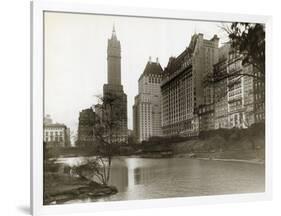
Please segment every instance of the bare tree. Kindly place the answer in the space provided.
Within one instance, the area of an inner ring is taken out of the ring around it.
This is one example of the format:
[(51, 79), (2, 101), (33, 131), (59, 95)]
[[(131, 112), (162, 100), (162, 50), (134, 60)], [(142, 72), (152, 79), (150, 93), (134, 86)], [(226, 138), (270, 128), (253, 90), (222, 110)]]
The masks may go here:
[(110, 177), (110, 173), (112, 161), (112, 157), (114, 153), (114, 149), (119, 146), (123, 141), (119, 138), (120, 128), (122, 128), (123, 118), (125, 110), (122, 109), (122, 101), (123, 99), (121, 94), (121, 96), (117, 94), (108, 93), (103, 96), (97, 96), (100, 102), (100, 103), (95, 110), (96, 118), (93, 130), (94, 137), (98, 144), (98, 155), (95, 162), (90, 162), (94, 165), (100, 164), (99, 172), (95, 169), (96, 174), (103, 184), (107, 185), (109, 181)]
[(74, 166), (72, 168), (72, 173), (78, 174), (77, 175), (81, 178), (87, 180), (95, 180), (95, 178), (104, 185), (106, 185), (108, 184), (107, 175), (107, 166), (104, 161), (104, 159), (100, 156), (98, 156), (93, 159), (86, 159), (86, 160), (82, 162), (82, 165)]

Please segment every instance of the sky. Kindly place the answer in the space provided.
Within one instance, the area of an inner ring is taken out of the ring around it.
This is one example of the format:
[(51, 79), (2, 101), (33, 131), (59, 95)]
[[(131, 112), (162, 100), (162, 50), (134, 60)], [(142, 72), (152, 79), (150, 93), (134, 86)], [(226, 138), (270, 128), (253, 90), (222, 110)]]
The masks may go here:
[(78, 126), (79, 113), (82, 109), (86, 109), (97, 103), (97, 95), (102, 95), (103, 86), (107, 81), (107, 40), (111, 37), (113, 25), (115, 26), (117, 37), (121, 44), (121, 74), (124, 91), (127, 95), (128, 105), (128, 128), (132, 130), (132, 107), (134, 102), (134, 98), (138, 93), (138, 79), (143, 71), (150, 56), (154, 62), (157, 56), (163, 69), (167, 64), (169, 57), (174, 56), (178, 56), (189, 44), (191, 37), (194, 33), (203, 33), (205, 39), (211, 39), (215, 33), (221, 38), (220, 45), (227, 41), (227, 36), (224, 31), (219, 27), (226, 24), (219, 22), (209, 22), (185, 20), (114, 16), (87, 14), (61, 13), (45, 12), (44, 27), (45, 53), (44, 88), (45, 108), (44, 106), (45, 115), (50, 114), (54, 122), (63, 123), (71, 129), (72, 134), (76, 134)]

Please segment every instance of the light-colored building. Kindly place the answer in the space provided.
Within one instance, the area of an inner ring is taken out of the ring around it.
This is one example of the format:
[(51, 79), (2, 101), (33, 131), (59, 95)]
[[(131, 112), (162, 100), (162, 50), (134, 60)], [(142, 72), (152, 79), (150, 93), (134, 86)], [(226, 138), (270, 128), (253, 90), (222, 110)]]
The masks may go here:
[(241, 55), (236, 52), (232, 50), (229, 54), (228, 70), (228, 74), (234, 76), (229, 76), (227, 80), (228, 92), (228, 118), (229, 128), (246, 128), (255, 123), (254, 106), (254, 92), (253, 90), (254, 86), (254, 82), (253, 77), (247, 76), (236, 76), (235, 73), (246, 74), (253, 74), (253, 65), (242, 65), (242, 61), (243, 59)]
[(48, 148), (59, 147), (66, 147), (68, 146), (67, 139), (67, 127), (63, 124), (55, 123), (53, 124), (48, 124), (44, 125), (44, 142), (46, 143), (46, 147)]
[(135, 103), (133, 107), (133, 126), (134, 134), (138, 142), (143, 142), (141, 141), (146, 140), (150, 137), (155, 136), (162, 136), (161, 119), (161, 91), (160, 86), (163, 73), (163, 69), (156, 58), (156, 62), (152, 62), (151, 57), (138, 81), (138, 90), (139, 94), (135, 98)]
[(171, 57), (167, 66), (164, 70), (164, 77), (161, 85), (162, 101), (162, 126), (164, 135), (172, 135), (179, 134), (187, 136), (193, 136), (198, 135), (199, 127), (205, 127), (206, 121), (203, 121), (203, 116), (198, 116), (199, 109), (204, 105), (210, 106), (213, 102), (213, 89), (210, 87), (204, 87), (203, 82), (205, 77), (213, 73), (213, 65), (218, 62), (218, 49), (219, 39), (215, 34), (212, 39), (208, 40), (204, 39), (202, 34), (194, 34), (188, 47), (177, 57)]

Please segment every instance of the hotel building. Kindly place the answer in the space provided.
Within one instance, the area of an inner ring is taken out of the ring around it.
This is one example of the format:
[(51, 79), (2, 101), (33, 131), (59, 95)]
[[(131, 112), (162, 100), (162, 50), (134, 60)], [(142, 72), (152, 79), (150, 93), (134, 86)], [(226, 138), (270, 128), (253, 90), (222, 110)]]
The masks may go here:
[(189, 45), (179, 56), (170, 58), (167, 66), (164, 70), (163, 80), (161, 84), (162, 106), (162, 127), (164, 135), (172, 135), (179, 134), (187, 136), (194, 136), (199, 134), (199, 128), (211, 127), (211, 128), (215, 127), (210, 125), (209, 117), (214, 115), (212, 106), (213, 100), (213, 88), (209, 87), (204, 87), (203, 80), (206, 76), (213, 73), (213, 65), (218, 62), (218, 54), (219, 50), (218, 46), (219, 42), (219, 38), (215, 35), (212, 39), (208, 40), (204, 39), (202, 34), (194, 34)]
[(151, 57), (138, 81), (138, 90), (139, 94), (135, 98), (135, 102), (133, 108), (133, 126), (134, 134), (138, 142), (143, 142), (141, 141), (146, 140), (150, 137), (155, 136), (162, 136), (161, 119), (161, 90), (160, 86), (163, 73), (163, 69), (156, 58), (156, 62), (152, 62)]
[(230, 43), (225, 45), (219, 48), (219, 57), (218, 61), (219, 62), (214, 65), (214, 128), (216, 129), (225, 128), (229, 128), (228, 119), (228, 97), (227, 80), (226, 78), (222, 79), (220, 79), (228, 74), (228, 63), (230, 47)]

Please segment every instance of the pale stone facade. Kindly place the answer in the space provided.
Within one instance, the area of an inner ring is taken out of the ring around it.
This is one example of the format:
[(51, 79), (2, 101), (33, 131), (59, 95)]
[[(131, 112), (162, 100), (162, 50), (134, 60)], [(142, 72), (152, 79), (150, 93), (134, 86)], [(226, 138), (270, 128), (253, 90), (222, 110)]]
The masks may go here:
[(51, 123), (53, 124), (45, 124), (44, 127), (44, 135), (43, 139), (46, 144), (47, 149), (48, 148), (59, 147), (66, 147), (68, 146), (67, 127), (63, 124), (54, 123), (56, 124)]
[(163, 70), (161, 66), (158, 62), (158, 60), (155, 62), (151, 62), (151, 59), (150, 59), (138, 81), (138, 85), (139, 93), (135, 98), (135, 103), (133, 107), (133, 124), (134, 134), (136, 137), (138, 142), (143, 142), (141, 141), (146, 140), (150, 137), (155, 136), (162, 136), (161, 121), (161, 96), (160, 85), (161, 83)]
[(208, 87), (203, 87), (203, 81), (204, 77), (213, 72), (213, 66), (218, 60), (218, 47), (219, 39), (215, 34), (212, 39), (208, 40), (204, 39), (202, 34), (194, 34), (188, 47), (176, 58), (171, 57), (167, 66), (164, 71), (164, 78), (161, 85), (162, 101), (162, 123), (163, 133), (166, 135), (170, 135), (179, 134), (187, 136), (193, 136), (197, 135), (199, 131), (199, 127), (206, 126), (202, 125), (205, 124), (203, 115), (205, 115), (205, 110), (203, 107), (199, 117), (198, 115), (199, 107), (213, 103), (213, 89)]

